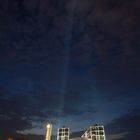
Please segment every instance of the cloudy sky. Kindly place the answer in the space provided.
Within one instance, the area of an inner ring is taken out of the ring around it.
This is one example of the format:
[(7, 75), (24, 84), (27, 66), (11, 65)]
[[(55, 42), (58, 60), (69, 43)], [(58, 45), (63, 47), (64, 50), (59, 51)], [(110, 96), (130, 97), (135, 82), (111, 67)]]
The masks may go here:
[(140, 100), (140, 43), (139, 39), (140, 35), (140, 0), (134, 0), (66, 0), (5, 0), (0, 2), (0, 133), (0, 139), (4, 139), (8, 135), (16, 136), (18, 134), (30, 135), (31, 139), (35, 139), (40, 140), (45, 134), (45, 126), (47, 122), (53, 122), (53, 135), (56, 135), (57, 128), (65, 125), (70, 127), (72, 133), (82, 131), (88, 128), (92, 124), (97, 123), (105, 125), (107, 140), (133, 140), (131, 139), (140, 140)]

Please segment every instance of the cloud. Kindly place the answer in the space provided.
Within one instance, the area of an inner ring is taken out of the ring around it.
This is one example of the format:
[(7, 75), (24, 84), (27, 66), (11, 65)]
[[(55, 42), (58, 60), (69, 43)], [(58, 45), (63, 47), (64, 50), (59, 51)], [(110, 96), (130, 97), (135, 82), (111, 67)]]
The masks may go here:
[[(33, 92), (23, 93), (18, 93), (11, 92), (6, 88), (1, 86), (0, 90), (1, 94), (0, 103), (1, 101), (0, 110), (0, 120), (2, 125), (1, 128), (3, 131), (4, 138), (9, 133), (14, 135), (18, 132), (23, 132), (27, 130), (30, 130), (34, 128), (36, 129), (40, 127), (42, 128), (44, 123), (48, 120), (53, 122), (53, 124), (55, 124), (59, 122), (59, 120), (65, 120), (65, 123), (68, 124), (70, 120), (75, 119), (80, 115), (82, 120), (82, 116), (83, 118), (85, 112), (94, 114), (96, 111), (95, 107), (90, 104), (87, 105), (87, 101), (82, 100), (84, 99), (83, 95), (79, 92), (75, 93), (76, 92), (69, 93), (71, 92), (65, 92), (64, 97), (58, 92), (54, 92), (49, 90), (45, 87), (37, 87)], [(33, 123), (36, 122), (36, 124)], [(60, 103), (63, 102), (62, 104)], [(67, 118), (68, 120), (65, 119)], [(38, 125), (40, 124), (41, 126)]]
[(121, 116), (120, 117), (120, 118), (114, 120), (110, 123), (106, 125), (106, 127), (107, 137), (111, 139), (112, 140), (116, 139), (115, 138), (119, 140), (123, 139), (124, 140), (128, 140), (134, 138), (137, 140), (139, 139), (137, 133), (138, 135), (139, 129), (139, 125), (138, 125), (140, 121), (140, 112), (139, 108), (137, 108), (133, 110), (128, 113)]
[(126, 137), (129, 133), (130, 132), (123, 132), (125, 133), (121, 133), (110, 135), (108, 136), (108, 140), (120, 140)]
[(16, 130), (21, 130), (26, 128), (31, 127), (31, 125), (29, 121), (28, 116), (26, 116), (24, 110), (25, 112), (25, 105), (24, 105), (26, 101), (25, 97), (22, 95), (19, 96), (19, 95), (14, 96), (6, 89), (2, 87), (0, 87), (0, 91), (1, 95), (0, 100), (1, 104), (0, 105), (0, 121), (1, 125), (0, 128), (2, 132), (1, 135), (2, 138), (4, 138), (8, 135), (11, 134), (11, 135), (16, 133)]
[(97, 1), (95, 0), (95, 5), (96, 3), (95, 9), (96, 15), (102, 19), (106, 22), (110, 23), (110, 22), (115, 24), (115, 22), (116, 22), (123, 25), (123, 24), (130, 28), (135, 26), (139, 21), (138, 16), (138, 8), (140, 5), (140, 4), (138, 0), (130, 1), (132, 2), (128, 1), (122, 1), (118, 0), (120, 1), (113, 0), (115, 1), (110, 0), (104, 1), (106, 0), (101, 0)]

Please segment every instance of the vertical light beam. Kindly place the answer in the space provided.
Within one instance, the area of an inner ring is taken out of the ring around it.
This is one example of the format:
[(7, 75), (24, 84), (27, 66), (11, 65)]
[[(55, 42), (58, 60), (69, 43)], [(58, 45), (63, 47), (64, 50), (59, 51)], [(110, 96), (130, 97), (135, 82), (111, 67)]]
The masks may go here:
[(66, 20), (64, 36), (65, 36), (64, 39), (63, 43), (64, 51), (63, 69), (62, 72), (61, 90), (60, 93), (61, 91), (60, 98), (59, 113), (59, 117), (61, 117), (62, 113), (63, 115), (64, 107), (64, 103), (66, 91), (67, 81), (68, 66), (69, 64), (70, 50), (72, 38), (72, 34), (74, 21), (73, 16), (74, 18), (74, 13), (77, 3), (77, 1), (75, 0), (73, 0), (67, 4), (66, 9), (66, 18), (67, 16)]

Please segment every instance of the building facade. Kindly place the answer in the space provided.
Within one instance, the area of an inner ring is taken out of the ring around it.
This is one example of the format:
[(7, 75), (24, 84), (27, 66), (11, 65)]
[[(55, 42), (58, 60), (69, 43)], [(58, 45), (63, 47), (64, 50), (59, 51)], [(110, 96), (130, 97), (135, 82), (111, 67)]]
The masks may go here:
[(70, 136), (69, 128), (67, 127), (61, 127), (63, 128), (59, 128), (57, 134), (57, 140), (69, 140), (69, 134)]
[(89, 129), (85, 130), (87, 131), (80, 137), (87, 138), (89, 140), (106, 140), (104, 126), (98, 125), (96, 124), (91, 126), (90, 125)]

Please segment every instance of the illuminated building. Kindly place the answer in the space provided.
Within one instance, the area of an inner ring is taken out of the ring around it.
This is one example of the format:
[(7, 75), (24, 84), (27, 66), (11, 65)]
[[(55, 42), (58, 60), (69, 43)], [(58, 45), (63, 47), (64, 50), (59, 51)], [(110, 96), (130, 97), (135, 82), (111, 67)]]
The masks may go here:
[(87, 128), (87, 131), (80, 137), (87, 138), (89, 140), (106, 140), (104, 128), (104, 126), (96, 125), (92, 125), (94, 126), (90, 126), (88, 130)]
[[(70, 134), (69, 128), (67, 127), (58, 128), (57, 136), (57, 140), (106, 140), (104, 126), (95, 124), (95, 125), (90, 126), (84, 133), (81, 137), (76, 137), (71, 139), (69, 138)], [(48, 124), (47, 126), (46, 139), (44, 140), (50, 140), (51, 136), (52, 126), (52, 124)]]
[(47, 127), (45, 140), (50, 140), (51, 136), (52, 128), (52, 124), (48, 123), (50, 124), (47, 124), (46, 128)]
[(59, 128), (58, 131), (57, 136), (57, 140), (69, 140), (69, 128), (67, 127), (61, 127), (63, 128)]

